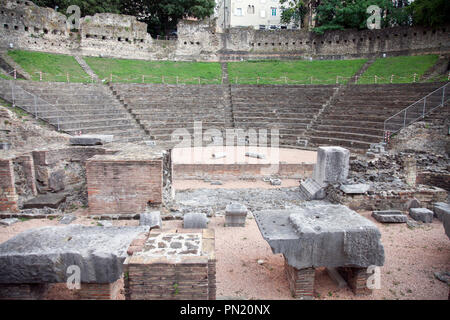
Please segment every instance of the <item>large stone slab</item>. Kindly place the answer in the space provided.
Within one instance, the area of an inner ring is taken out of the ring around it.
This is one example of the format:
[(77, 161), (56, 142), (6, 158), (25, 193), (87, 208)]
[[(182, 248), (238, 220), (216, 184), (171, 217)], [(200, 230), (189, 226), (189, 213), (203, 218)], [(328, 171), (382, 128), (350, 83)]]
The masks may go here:
[(227, 204), (225, 211), (225, 226), (228, 227), (244, 227), (248, 210), (246, 206), (239, 203), (233, 203), (228, 205)]
[(313, 172), (312, 178), (318, 183), (323, 186), (330, 184), (339, 183), (344, 183), (347, 179), (348, 174), (349, 170), (349, 166), (350, 152), (346, 148), (331, 146), (333, 147), (319, 147), (317, 153), (317, 161), (315, 166)]
[(373, 211), (372, 213), (372, 217), (379, 222), (384, 223), (406, 223), (407, 221), (407, 216), (400, 211), (396, 210), (387, 210), (385, 211)]
[(433, 219), (433, 215), (434, 215), (432, 211), (426, 208), (411, 208), (409, 211), (411, 218), (417, 221), (420, 221), (424, 223), (432, 223)]
[(38, 209), (47, 207), (57, 209), (61, 203), (65, 201), (67, 197), (67, 193), (50, 193), (42, 195), (41, 195), (28, 201), (23, 204), (23, 209), (31, 209), (36, 208)]
[(127, 256), (127, 250), (131, 242), (141, 234), (148, 231), (149, 227), (113, 227), (107, 228), (76, 225), (54, 227), (46, 227), (28, 230), (14, 237), (0, 245), (0, 283), (57, 283), (66, 282), (68, 277), (67, 268), (72, 265), (80, 266), (82, 283), (111, 283), (119, 279), (122, 275), (122, 264)]
[(442, 217), (443, 217), (444, 214), (450, 215), (450, 205), (446, 203), (442, 202), (438, 202), (433, 204), (433, 209), (434, 215), (439, 221), (443, 221)]
[(375, 224), (346, 207), (341, 205), (316, 205), (312, 204), (304, 207), (290, 210), (271, 210), (255, 212), (254, 216), (262, 235), (272, 248), (273, 253), (282, 253), (287, 260), (289, 265), (298, 269), (313, 267), (329, 267), (348, 266), (365, 268), (372, 265), (383, 266), (385, 257), (383, 246), (380, 241), (381, 235)]
[(79, 136), (74, 136), (70, 138), (70, 144), (75, 145), (81, 145), (85, 146), (100, 145), (114, 141), (113, 140), (114, 135), (81, 135)]

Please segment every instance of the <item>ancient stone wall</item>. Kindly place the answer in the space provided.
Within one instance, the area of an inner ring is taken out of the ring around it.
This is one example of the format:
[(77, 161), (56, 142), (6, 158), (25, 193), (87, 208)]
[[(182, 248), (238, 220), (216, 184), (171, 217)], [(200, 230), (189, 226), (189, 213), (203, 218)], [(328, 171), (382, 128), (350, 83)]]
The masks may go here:
[(94, 215), (99, 214), (112, 214), (127, 213), (131, 214), (144, 212), (148, 204), (158, 203), (162, 203), (162, 172), (163, 166), (162, 159), (136, 160), (127, 160), (103, 158), (100, 156), (96, 156), (86, 162), (86, 168), (87, 186), (88, 192), (89, 212)]
[(317, 58), (338, 59), (356, 57), (366, 57), (385, 53), (389, 54), (446, 53), (450, 52), (449, 26), (433, 29), (399, 27), (377, 30), (349, 30), (328, 32), (322, 35), (302, 30), (255, 30), (251, 28), (231, 28), (222, 30), (216, 25), (218, 20), (193, 21), (189, 20), (181, 21), (178, 26), (178, 40), (154, 40), (146, 32), (146, 24), (137, 21), (136, 17), (105, 13), (85, 17), (80, 20), (80, 28), (78, 32), (73, 32), (67, 26), (67, 18), (53, 9), (38, 7), (28, 1), (0, 0), (0, 31), (2, 35), (0, 39), (0, 48), (10, 48), (10, 43), (15, 48), (49, 52), (71, 54), (75, 51), (82, 55), (140, 59), (171, 60), (203, 60), (207, 61), (275, 58), (280, 59), (305, 58), (310, 57)]

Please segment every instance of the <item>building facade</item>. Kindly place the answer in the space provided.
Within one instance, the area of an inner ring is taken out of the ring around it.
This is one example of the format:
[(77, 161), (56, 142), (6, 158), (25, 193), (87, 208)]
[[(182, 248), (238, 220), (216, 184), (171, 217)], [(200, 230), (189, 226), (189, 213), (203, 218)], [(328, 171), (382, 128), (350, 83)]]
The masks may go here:
[(221, 0), (216, 8), (216, 16), (218, 19), (218, 26), (224, 29), (231, 27), (252, 27), (256, 29), (276, 29), (293, 28), (293, 25), (286, 25), (281, 23), (281, 19), (282, 9), (279, 0)]

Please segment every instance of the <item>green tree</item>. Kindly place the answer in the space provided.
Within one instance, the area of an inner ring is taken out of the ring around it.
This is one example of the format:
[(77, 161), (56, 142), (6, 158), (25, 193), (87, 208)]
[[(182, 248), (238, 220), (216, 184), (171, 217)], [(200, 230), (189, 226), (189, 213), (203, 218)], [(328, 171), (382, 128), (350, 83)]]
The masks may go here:
[(304, 18), (308, 10), (307, 3), (303, 0), (291, 1), (293, 0), (280, 0), (282, 11), (281, 18), (281, 22), (287, 24), (293, 23), (296, 25), (301, 26)]
[(447, 23), (450, 16), (450, 1), (446, 0), (416, 0), (409, 6), (409, 10), (411, 13), (414, 26), (415, 25), (419, 25), (429, 27), (433, 27), (445, 25)]
[(367, 28), (367, 19), (372, 15), (366, 12), (367, 8), (372, 5), (377, 5), (381, 10), (381, 28), (396, 25), (404, 25), (408, 23), (408, 15), (405, 13), (404, 0), (401, 7), (395, 7), (391, 0), (350, 0), (346, 1), (332, 0), (322, 0), (316, 10), (316, 23), (317, 27), (312, 30), (318, 33), (322, 33), (328, 30), (342, 30), (347, 28), (362, 29)]
[(179, 20), (186, 17), (191, 17), (201, 19), (211, 16), (214, 12), (215, 0), (126, 0), (121, 2), (121, 11), (124, 13), (135, 16), (141, 21), (147, 23), (149, 32), (154, 36), (160, 34), (164, 35), (175, 29)]

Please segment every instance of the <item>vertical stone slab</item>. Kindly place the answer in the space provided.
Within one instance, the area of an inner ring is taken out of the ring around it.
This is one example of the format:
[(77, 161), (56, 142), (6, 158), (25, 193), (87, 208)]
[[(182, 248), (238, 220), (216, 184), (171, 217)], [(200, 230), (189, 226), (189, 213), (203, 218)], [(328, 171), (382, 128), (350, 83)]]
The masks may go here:
[(318, 183), (323, 186), (328, 185), (326, 184), (343, 183), (346, 181), (348, 175), (349, 169), (349, 164), (350, 154), (349, 150), (341, 147), (319, 147), (317, 153), (317, 161), (315, 166), (313, 172), (312, 178)]
[(414, 187), (416, 186), (417, 172), (416, 164), (416, 160), (414, 156), (410, 155), (407, 156), (403, 158), (403, 162), (405, 177), (405, 181), (409, 186)]
[(0, 212), (10, 211), (11, 212), (18, 212), (18, 196), (16, 192), (15, 185), (14, 168), (12, 159), (0, 159)]

